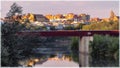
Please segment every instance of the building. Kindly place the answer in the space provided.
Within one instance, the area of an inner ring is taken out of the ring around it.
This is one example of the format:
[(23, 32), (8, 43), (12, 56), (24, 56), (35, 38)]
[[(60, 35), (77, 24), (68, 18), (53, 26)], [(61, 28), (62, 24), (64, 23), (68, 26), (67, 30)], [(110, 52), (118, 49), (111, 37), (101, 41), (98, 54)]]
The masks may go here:
[(63, 29), (63, 25), (62, 24), (57, 24), (59, 25), (54, 27), (56, 28), (54, 29), (61, 30)]
[(80, 20), (89, 21), (90, 19), (90, 15), (86, 14), (81, 14), (79, 15), (80, 19)]
[(92, 18), (91, 17), (90, 22), (100, 22), (101, 20), (101, 19), (97, 17), (98, 18)]
[(89, 24), (90, 19), (90, 15), (86, 14), (80, 14), (79, 17), (80, 22), (84, 24)]
[(116, 21), (120, 20), (119, 19), (111, 9), (109, 20)]
[(114, 21), (119, 21), (118, 15), (117, 17), (115, 14), (111, 9), (110, 16), (109, 18), (103, 18), (102, 21), (107, 21), (105, 22)]
[(44, 22), (49, 22), (49, 19), (44, 16), (41, 14), (34, 14), (35, 20), (35, 21)]
[(74, 18), (74, 14), (73, 13), (69, 13), (64, 17), (69, 20), (70, 20)]
[(44, 16), (46, 17), (46, 18), (50, 20), (53, 19), (53, 15), (49, 14)]

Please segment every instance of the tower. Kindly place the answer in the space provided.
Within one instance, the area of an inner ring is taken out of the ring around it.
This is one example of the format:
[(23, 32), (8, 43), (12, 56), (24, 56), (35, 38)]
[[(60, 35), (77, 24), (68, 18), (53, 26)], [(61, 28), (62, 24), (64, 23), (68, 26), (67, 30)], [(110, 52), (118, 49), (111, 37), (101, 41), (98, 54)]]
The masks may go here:
[(110, 15), (110, 19), (112, 19), (116, 16), (112, 10), (111, 9)]

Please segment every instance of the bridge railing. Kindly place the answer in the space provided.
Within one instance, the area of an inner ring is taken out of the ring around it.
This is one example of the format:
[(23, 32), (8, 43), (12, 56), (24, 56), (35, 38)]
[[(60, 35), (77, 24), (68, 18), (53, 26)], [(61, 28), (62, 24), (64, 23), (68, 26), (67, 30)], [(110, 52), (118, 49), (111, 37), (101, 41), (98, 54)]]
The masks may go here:
[(26, 31), (18, 32), (17, 35), (31, 35), (36, 36), (34, 35), (39, 36), (37, 35), (42, 36), (93, 36), (94, 34), (107, 35), (107, 34), (111, 36), (119, 36), (119, 33), (120, 31), (118, 30), (104, 31), (85, 31), (71, 30), (64, 30), (60, 31)]

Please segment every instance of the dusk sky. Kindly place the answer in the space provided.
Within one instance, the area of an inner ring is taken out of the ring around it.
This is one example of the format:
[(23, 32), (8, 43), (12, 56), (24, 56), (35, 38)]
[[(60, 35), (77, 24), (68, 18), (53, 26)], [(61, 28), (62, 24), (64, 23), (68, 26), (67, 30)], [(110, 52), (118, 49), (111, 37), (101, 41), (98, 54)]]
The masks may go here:
[(104, 18), (108, 18), (110, 16), (110, 12), (112, 9), (117, 16), (119, 15), (119, 2), (117, 1), (2, 1), (1, 4), (1, 16), (4, 17), (5, 17), (7, 12), (10, 10), (10, 6), (15, 2), (19, 5), (23, 7), (23, 13), (27, 13), (42, 14), (44, 15), (49, 14), (63, 14), (70, 13), (79, 14), (83, 13), (88, 14), (93, 18), (94, 17)]

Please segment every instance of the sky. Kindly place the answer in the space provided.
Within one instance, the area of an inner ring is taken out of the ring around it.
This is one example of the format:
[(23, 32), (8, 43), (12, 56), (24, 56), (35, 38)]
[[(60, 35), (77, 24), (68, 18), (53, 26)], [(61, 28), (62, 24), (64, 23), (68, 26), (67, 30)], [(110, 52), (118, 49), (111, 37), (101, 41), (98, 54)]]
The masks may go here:
[(113, 11), (118, 17), (119, 13), (119, 2), (117, 1), (1, 1), (1, 10), (0, 8), (1, 13), (1, 17), (5, 17), (7, 12), (10, 10), (10, 6), (15, 2), (22, 7), (23, 7), (22, 10), (23, 8), (23, 13), (28, 13), (41, 14), (45, 15), (50, 14), (65, 14), (70, 13), (79, 14), (83, 13), (88, 14), (92, 17), (91, 18), (97, 17), (102, 18), (108, 18), (110, 15), (110, 11), (113, 10)]

